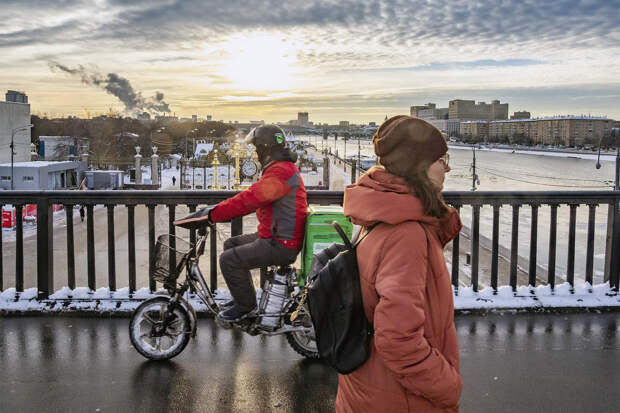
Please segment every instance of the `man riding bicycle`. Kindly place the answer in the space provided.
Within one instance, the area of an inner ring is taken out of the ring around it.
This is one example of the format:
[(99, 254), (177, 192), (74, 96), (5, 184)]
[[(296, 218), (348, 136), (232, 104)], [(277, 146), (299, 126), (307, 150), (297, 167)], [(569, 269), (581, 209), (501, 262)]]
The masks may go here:
[(206, 214), (201, 210), (174, 223), (186, 227), (193, 227), (200, 221), (208, 223), (227, 221), (255, 212), (258, 220), (258, 233), (240, 235), (230, 238), (224, 242), (224, 250), (220, 257), (220, 267), (233, 299), (226, 309), (217, 315), (217, 321), (226, 327), (247, 318), (255, 317), (257, 313), (256, 293), (249, 270), (272, 265), (287, 265), (294, 262), (302, 246), (305, 233), (305, 226), (308, 207), (305, 188), (300, 173), (295, 164), (298, 155), (285, 146), (285, 135), (282, 129), (275, 125), (262, 125), (251, 130), (246, 137), (246, 143), (255, 147), (262, 170), (262, 177), (248, 189), (218, 204)]

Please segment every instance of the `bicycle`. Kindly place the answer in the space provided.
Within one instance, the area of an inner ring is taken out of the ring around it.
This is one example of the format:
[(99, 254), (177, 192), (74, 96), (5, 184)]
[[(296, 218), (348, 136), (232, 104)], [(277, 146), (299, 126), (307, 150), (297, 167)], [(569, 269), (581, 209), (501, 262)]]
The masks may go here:
[[(159, 296), (146, 300), (133, 312), (129, 326), (130, 339), (132, 344), (141, 355), (152, 360), (168, 360), (180, 354), (197, 332), (197, 313), (185, 296), (190, 291), (195, 293), (213, 315), (221, 311), (210, 289), (198, 266), (199, 260), (204, 253), (208, 230), (208, 226), (193, 245), (181, 238), (170, 234), (160, 235), (156, 241), (153, 278), (164, 285), (168, 294)], [(306, 290), (302, 286), (306, 280), (289, 265), (279, 267), (271, 266), (267, 278), (284, 282), (266, 281), (259, 301), (257, 317), (243, 320), (233, 324), (233, 328), (238, 329), (252, 335), (285, 335), (290, 346), (299, 354), (308, 358), (319, 358), (312, 322), (304, 296)]]

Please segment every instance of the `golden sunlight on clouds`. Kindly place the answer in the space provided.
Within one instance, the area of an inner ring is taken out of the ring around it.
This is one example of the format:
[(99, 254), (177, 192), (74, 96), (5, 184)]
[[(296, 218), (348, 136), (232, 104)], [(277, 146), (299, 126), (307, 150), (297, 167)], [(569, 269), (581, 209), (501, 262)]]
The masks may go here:
[(290, 42), (283, 40), (281, 36), (263, 32), (252, 32), (236, 35), (220, 45), (219, 49), (225, 51), (225, 55), (220, 63), (219, 75), (231, 82), (226, 86), (247, 91), (280, 91), (296, 86), (297, 76), (303, 73), (303, 69), (297, 62), (297, 50)]

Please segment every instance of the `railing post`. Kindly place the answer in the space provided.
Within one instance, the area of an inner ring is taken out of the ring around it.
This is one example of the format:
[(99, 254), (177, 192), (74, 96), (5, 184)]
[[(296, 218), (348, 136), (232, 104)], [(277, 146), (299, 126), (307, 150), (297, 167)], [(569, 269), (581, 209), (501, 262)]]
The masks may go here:
[(326, 156), (323, 160), (323, 186), (327, 188), (329, 191), (330, 183), (330, 158)]
[(53, 287), (53, 222), (52, 207), (47, 196), (41, 194), (37, 200), (37, 288), (38, 290), (37, 299), (47, 299), (52, 291)]
[(611, 246), (610, 271), (610, 284), (613, 290), (617, 292), (619, 291), (620, 277), (620, 197), (619, 193), (616, 193), (613, 206), (613, 225)]
[[(459, 280), (459, 270), (460, 236), (460, 232), (456, 234), (456, 235), (452, 242), (452, 259), (451, 278), (452, 284), (455, 292), (458, 296)], [(453, 205), (453, 206), (460, 214), (460, 205)]]

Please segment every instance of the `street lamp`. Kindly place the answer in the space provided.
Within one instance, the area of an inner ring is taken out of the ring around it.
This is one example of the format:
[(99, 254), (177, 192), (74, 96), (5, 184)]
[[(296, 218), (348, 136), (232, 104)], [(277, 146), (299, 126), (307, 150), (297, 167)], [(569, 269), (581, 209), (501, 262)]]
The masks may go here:
[(33, 127), (33, 124), (30, 124), (19, 127), (18, 127), (12, 130), (11, 139), (10, 150), (11, 148), (11, 190), (14, 190), (14, 157), (15, 153), (14, 148), (14, 136), (17, 131), (29, 129)]
[(191, 133), (198, 131), (198, 129), (193, 129), (186, 132), (185, 141), (186, 145), (185, 151), (185, 155), (186, 159), (190, 159), (188, 157), (188, 135)]

